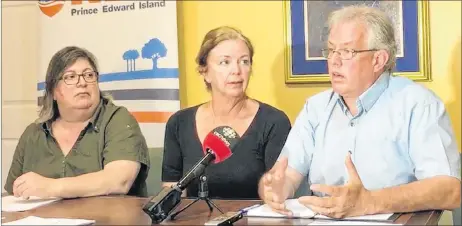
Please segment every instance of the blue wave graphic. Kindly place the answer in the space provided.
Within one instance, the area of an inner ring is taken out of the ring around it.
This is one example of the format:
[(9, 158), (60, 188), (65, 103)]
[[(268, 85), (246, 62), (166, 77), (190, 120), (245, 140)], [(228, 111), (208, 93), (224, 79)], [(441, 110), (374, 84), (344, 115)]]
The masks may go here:
[[(145, 79), (168, 78), (179, 78), (178, 68), (158, 68), (156, 69), (144, 70), (124, 72), (120, 72), (101, 74), (98, 82), (124, 81), (131, 80)], [(45, 82), (38, 82), (37, 85), (37, 90), (39, 91), (45, 89)], [(150, 87), (145, 87), (148, 88)]]

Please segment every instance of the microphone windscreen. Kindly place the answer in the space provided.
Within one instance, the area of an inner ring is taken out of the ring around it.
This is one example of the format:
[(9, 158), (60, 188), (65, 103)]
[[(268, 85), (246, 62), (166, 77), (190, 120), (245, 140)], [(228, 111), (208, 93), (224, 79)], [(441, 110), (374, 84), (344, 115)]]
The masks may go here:
[(231, 156), (233, 148), (235, 147), (240, 137), (238, 133), (232, 128), (228, 126), (221, 126), (214, 129), (208, 134), (204, 140), (203, 145), (203, 150), (205, 155), (208, 150), (212, 151), (215, 155), (214, 163), (218, 163), (225, 160)]

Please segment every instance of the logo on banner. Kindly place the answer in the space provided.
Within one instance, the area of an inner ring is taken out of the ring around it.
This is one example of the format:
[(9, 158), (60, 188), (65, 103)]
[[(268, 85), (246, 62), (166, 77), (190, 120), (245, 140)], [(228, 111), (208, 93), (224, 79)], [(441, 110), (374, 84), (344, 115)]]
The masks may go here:
[(64, 4), (64, 0), (40, 0), (38, 3), (40, 10), (46, 15), (50, 17), (52, 17), (56, 14), (62, 9)]
[[(115, 102), (120, 101), (132, 102), (134, 105), (143, 106), (143, 104), (136, 101), (164, 101), (165, 104), (172, 100), (174, 102), (179, 100), (179, 93), (177, 88), (170, 88), (171, 84), (178, 83), (178, 67), (173, 68), (159, 67), (158, 61), (162, 58), (167, 57), (168, 53), (167, 46), (158, 38), (151, 38), (137, 48), (130, 48), (120, 53), (119, 62), (124, 64), (126, 68), (119, 71), (105, 73), (101, 73), (98, 82), (102, 85), (101, 90), (110, 95)], [(137, 111), (129, 110), (139, 123), (166, 123), (175, 110), (170, 109), (166, 111), (152, 110)], [(160, 81), (169, 88), (151, 88), (151, 82), (154, 83)], [(38, 91), (45, 91), (45, 82), (38, 82)], [(148, 82), (140, 83), (135, 87), (131, 87), (131, 81), (142, 80)], [(151, 62), (151, 67), (145, 64), (141, 67), (137, 64), (142, 60)], [(38, 105), (42, 107), (43, 101), (43, 92), (38, 98)], [(143, 109), (156, 109), (151, 106)], [(228, 132), (228, 136), (233, 135)]]
[[(125, 11), (129, 11), (139, 9), (145, 9), (161, 7), (165, 7), (165, 0), (147, 1), (142, 1), (127, 3), (127, 1), (107, 0), (87, 0), (84, 5), (83, 0), (70, 0), (71, 5), (70, 14), (72, 16), (77, 16), (92, 15), (100, 13), (108, 13)], [(70, 1), (58, 0), (39, 0), (38, 3), (39, 7), (43, 14), (47, 15), (48, 17), (52, 17), (61, 11), (65, 3)], [(107, 4), (109, 3), (114, 2), (116, 4)], [(104, 2), (106, 4), (100, 4)]]
[[(143, 78), (152, 76), (157, 77), (170, 76), (176, 74), (177, 70), (175, 68), (174, 70), (162, 68), (158, 68), (158, 62), (159, 58), (166, 57), (167, 53), (167, 49), (165, 45), (162, 41), (157, 38), (155, 38), (148, 40), (141, 49), (141, 56), (139, 51), (135, 49), (131, 49), (124, 52), (122, 57), (126, 62), (126, 72), (118, 72), (116, 73), (118, 77), (136, 77)], [(136, 70), (136, 61), (140, 56), (144, 59), (152, 60), (152, 69), (146, 70)]]

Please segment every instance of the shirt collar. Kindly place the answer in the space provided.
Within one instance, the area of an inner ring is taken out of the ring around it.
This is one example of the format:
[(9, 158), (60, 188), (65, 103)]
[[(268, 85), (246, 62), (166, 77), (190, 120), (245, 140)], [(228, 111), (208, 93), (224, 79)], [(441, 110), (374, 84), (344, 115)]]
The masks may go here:
[(370, 110), (375, 103), (388, 86), (390, 77), (389, 72), (385, 72), (381, 74), (381, 75), (373, 85), (360, 96), (357, 102), (359, 101), (361, 105), (364, 109), (366, 112)]
[(99, 125), (101, 122), (101, 120), (98, 121), (98, 119), (102, 110), (102, 108), (105, 103), (102, 102), (107, 101), (106, 99), (102, 98), (100, 98), (100, 101), (94, 113), (90, 119), (89, 124), (89, 125), (93, 126), (93, 129), (97, 132), (99, 132)]
[(341, 96), (336, 93), (337, 102), (338, 102), (341, 108), (342, 112), (346, 115), (348, 114), (348, 107), (347, 109), (346, 104)]
[[(367, 89), (364, 93), (360, 95), (356, 102), (358, 109), (364, 109), (366, 112), (369, 111), (378, 99), (388, 86), (389, 84), (390, 77), (390, 73), (389, 72), (385, 72), (380, 75), (380, 76), (372, 86)], [(344, 101), (342, 97), (336, 93), (335, 92), (335, 97), (340, 105), (341, 108), (344, 113), (347, 114), (348, 110)]]
[[(98, 119), (101, 112), (102, 108), (104, 104), (105, 99), (104, 98), (100, 98), (100, 101), (94, 113), (90, 119), (89, 123), (86, 128), (90, 127), (94, 129), (97, 132), (99, 132), (99, 123)], [(51, 134), (51, 126), (54, 119), (51, 119), (47, 121), (43, 123), (42, 123), (41, 127), (45, 130), (46, 133)]]

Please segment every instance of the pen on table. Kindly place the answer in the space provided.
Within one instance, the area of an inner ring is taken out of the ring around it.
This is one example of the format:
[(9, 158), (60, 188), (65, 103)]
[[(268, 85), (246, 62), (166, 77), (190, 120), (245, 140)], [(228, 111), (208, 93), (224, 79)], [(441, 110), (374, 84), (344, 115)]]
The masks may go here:
[(249, 210), (260, 206), (260, 204), (254, 204), (256, 205), (252, 205), (252, 206), (241, 209), (240, 212), (243, 214), (247, 213)]

